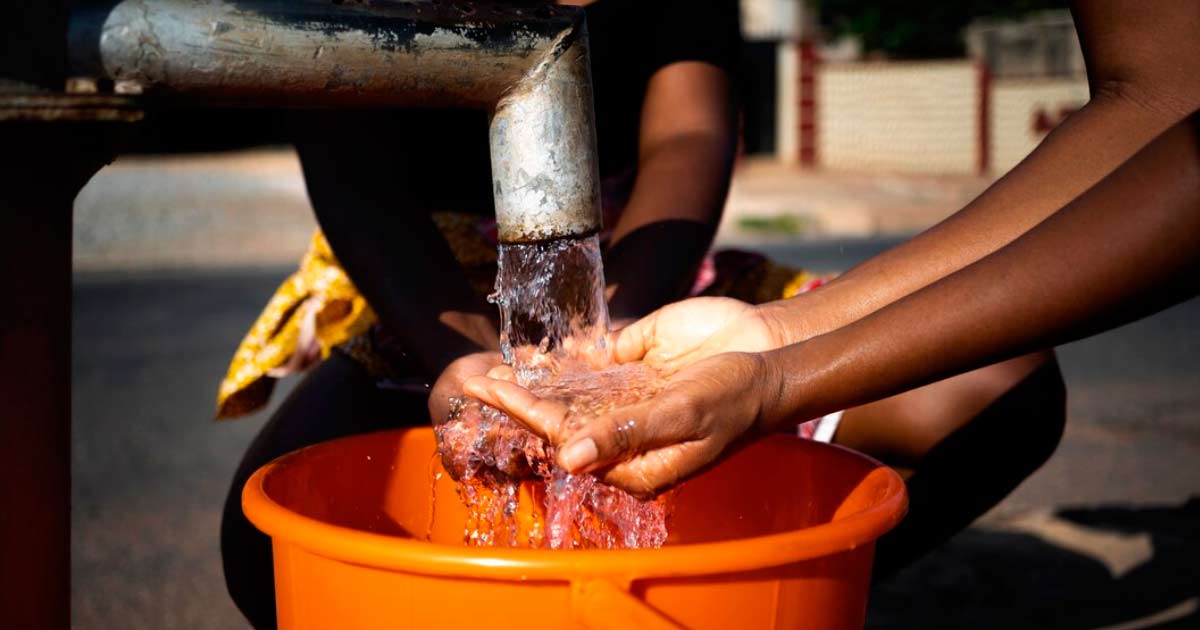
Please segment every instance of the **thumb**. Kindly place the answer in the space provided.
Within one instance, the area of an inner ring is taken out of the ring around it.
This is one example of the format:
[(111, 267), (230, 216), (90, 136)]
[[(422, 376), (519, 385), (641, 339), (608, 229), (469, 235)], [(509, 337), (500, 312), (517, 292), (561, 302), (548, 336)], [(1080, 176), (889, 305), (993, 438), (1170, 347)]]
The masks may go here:
[(656, 311), (643, 318), (627, 325), (615, 333), (616, 337), (613, 346), (613, 358), (618, 363), (627, 363), (642, 360), (654, 345), (657, 322), (660, 311)]

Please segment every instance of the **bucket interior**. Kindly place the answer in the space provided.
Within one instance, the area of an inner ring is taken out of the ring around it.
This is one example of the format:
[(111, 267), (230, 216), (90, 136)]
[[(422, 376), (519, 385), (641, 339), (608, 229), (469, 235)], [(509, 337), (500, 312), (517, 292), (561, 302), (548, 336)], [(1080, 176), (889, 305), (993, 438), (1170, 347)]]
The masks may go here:
[[(783, 435), (763, 439), (739, 450), (708, 471), (684, 483), (676, 492), (673, 512), (668, 523), (668, 545), (725, 541), (790, 531), (837, 521), (873, 507), (897, 491), (890, 486), (892, 477), (879, 464), (843, 449)], [(462, 546), (467, 513), (457, 494), (454, 481), (445, 473), (436, 454), (433, 433), (428, 429), (409, 429), (356, 436), (317, 445), (282, 458), (262, 484), (269, 498), (292, 512), (333, 525), (447, 545)]]

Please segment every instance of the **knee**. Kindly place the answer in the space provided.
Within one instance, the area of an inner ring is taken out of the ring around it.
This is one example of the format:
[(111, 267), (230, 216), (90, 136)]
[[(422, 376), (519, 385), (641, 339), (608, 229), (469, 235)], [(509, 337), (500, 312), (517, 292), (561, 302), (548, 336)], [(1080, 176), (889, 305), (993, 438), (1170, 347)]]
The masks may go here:
[(271, 539), (251, 523), (243, 512), (241, 498), (244, 485), (257, 468), (278, 455), (272, 429), (279, 421), (278, 415), (272, 418), (245, 454), (233, 476), (225, 499), (220, 526), (220, 547), (225, 583), (231, 599), (253, 628), (259, 630), (276, 628), (273, 555)]
[[(1051, 457), (1061, 440), (1066, 420), (1066, 390), (1058, 364), (1051, 354), (1020, 376), (1009, 376), (1004, 388), (992, 386), (984, 391), (989, 402), (975, 402), (981, 409), (970, 415), (969, 421), (955, 420), (953, 429), (946, 435), (930, 434), (930, 440), (937, 439), (921, 459), (918, 468), (933, 461), (942, 463), (953, 460), (963, 464), (985, 462), (996, 475), (1008, 478), (1024, 479), (1038, 469)], [(961, 392), (966, 387), (959, 387), (962, 397), (981, 396), (972, 392)]]
[(1039, 468), (1051, 457), (1060, 443), (1064, 432), (1067, 413), (1066, 406), (1067, 392), (1060, 368), (1052, 354), (1048, 361), (1037, 368), (1011, 392), (1017, 416), (1023, 420), (1016, 433), (1021, 442), (1027, 463), (1031, 468), (1030, 472)]
[(961, 431), (969, 441), (979, 445), (994, 455), (989, 459), (997, 475), (1014, 480), (1025, 479), (1044, 465), (1057, 449), (1064, 431), (1066, 418), (1066, 388), (1057, 362), (1051, 355), (990, 404)]

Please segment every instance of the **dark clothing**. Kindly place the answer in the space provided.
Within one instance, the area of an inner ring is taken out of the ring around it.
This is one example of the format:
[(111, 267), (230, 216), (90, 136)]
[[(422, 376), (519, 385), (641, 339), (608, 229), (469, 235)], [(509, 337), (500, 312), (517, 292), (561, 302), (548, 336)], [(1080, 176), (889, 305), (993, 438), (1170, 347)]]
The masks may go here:
[(909, 495), (909, 514), (897, 527), (883, 536), (877, 543), (873, 577), (875, 581), (885, 580), (944, 543), (995, 506), (1049, 459), (1059, 444), (1066, 421), (1066, 389), (1057, 360), (1051, 360), (1040, 366), (957, 430), (942, 440), (925, 455), (906, 485)]
[(700, 61), (722, 68), (731, 78), (736, 77), (740, 55), (740, 35), (738, 2), (725, 0), (684, 1), (680, 0), (599, 0), (586, 8), (590, 46), (600, 169), (603, 178), (636, 167), (641, 110), (648, 81), (660, 69), (675, 62)]
[(346, 436), (409, 425), (427, 424), (426, 397), (408, 392), (380, 389), (362, 366), (336, 350), (329, 358), (309, 372), (265, 425), (247, 450), (235, 474), (225, 503), (221, 526), (221, 547), (225, 579), (232, 598), (254, 628), (276, 628), (276, 615), (272, 547), (269, 537), (256, 529), (242, 513), (241, 494), (246, 481), (259, 467), (287, 453), (320, 442)]
[[(429, 383), (439, 371), (427, 358), (449, 351), (446, 340), (414, 333), (428, 327), (428, 319), (414, 307), (412, 296), (435, 296), (443, 309), (470, 312), (492, 308), (479, 302), (428, 214), (440, 210), (486, 214), (493, 212), (486, 113), (477, 111), (349, 111), (301, 112), (291, 115), (290, 128), (304, 168), (309, 195), (322, 228), (341, 264), (384, 324), (411, 353)], [(307, 376), (269, 421), (244, 456), (230, 488), (223, 517), (221, 539), (227, 585), (236, 604), (257, 629), (276, 627), (271, 542), (241, 514), (241, 488), (254, 470), (282, 454), (323, 440), (391, 427), (399, 423), (428, 424), (425, 395), (377, 388), (373, 377), (352, 360), (336, 352)], [(738, 3), (733, 0), (681, 1), (600, 0), (587, 7), (600, 171), (603, 177), (626, 174), (636, 170), (641, 112), (648, 80), (661, 68), (678, 61), (703, 61), (734, 73), (739, 53)], [(432, 267), (446, 274), (422, 273)]]

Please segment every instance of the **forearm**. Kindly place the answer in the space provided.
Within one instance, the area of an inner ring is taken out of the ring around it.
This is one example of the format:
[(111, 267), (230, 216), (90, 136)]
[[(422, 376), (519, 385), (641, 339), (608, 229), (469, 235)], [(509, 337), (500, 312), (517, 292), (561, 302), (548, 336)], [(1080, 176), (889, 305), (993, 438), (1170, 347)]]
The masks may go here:
[(763, 412), (764, 425), (771, 426), (874, 400), (978, 366), (1040, 348), (1076, 339), (1148, 314), (1195, 294), (1199, 287), (1200, 253), (1194, 242), (1200, 231), (1200, 155), (1197, 144), (1196, 116), (1165, 133), (1102, 182), (1026, 234), (987, 257), (903, 299), (839, 330), (767, 354), (764, 360), (777, 385)]
[(1085, 59), (1093, 99), (1046, 137), (1032, 154), (957, 214), (909, 242), (859, 266), (821, 290), (797, 299), (804, 303), (804, 322), (796, 322), (797, 340), (835, 329), (858, 319), (984, 257), (1017, 238), (1096, 183), (1150, 141), (1200, 107), (1200, 41), (1195, 35), (1200, 26), (1200, 5), (1192, 0), (1165, 0), (1149, 3), (1121, 0), (1073, 1), (1072, 10)]
[(611, 291), (610, 312), (617, 318), (638, 318), (669, 302), (685, 297), (713, 237), (727, 194), (736, 144), (736, 115), (731, 84), (724, 70), (703, 61), (680, 61), (661, 68), (648, 80), (638, 133), (638, 171), (631, 197), (614, 229), (605, 258), (606, 280)]
[(1184, 117), (1170, 110), (1145, 107), (1125, 93), (1102, 92), (1055, 129), (1031, 155), (958, 213), (911, 240), (865, 262), (815, 292), (795, 298), (797, 306), (775, 309), (797, 333), (792, 342), (830, 331), (857, 320), (976, 261), (1008, 244), (1104, 177), (1145, 144)]
[(728, 189), (733, 150), (732, 140), (722, 134), (689, 134), (664, 141), (640, 161), (638, 175), (631, 198), (614, 231), (605, 255), (606, 282), (614, 290), (609, 309), (616, 318), (640, 317), (665, 304), (686, 296), (698, 269), (711, 244)]

